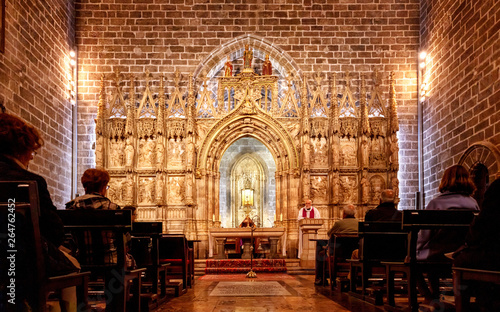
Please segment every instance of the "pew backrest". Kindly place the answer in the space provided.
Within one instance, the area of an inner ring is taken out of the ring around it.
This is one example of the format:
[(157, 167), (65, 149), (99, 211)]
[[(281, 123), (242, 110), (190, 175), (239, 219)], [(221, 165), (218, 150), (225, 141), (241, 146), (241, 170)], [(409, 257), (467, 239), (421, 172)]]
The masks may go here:
[(475, 216), (479, 215), (479, 211), (464, 209), (458, 209), (453, 208), (445, 210), (403, 210), (402, 227), (403, 229), (408, 232), (408, 239), (409, 243), (407, 253), (406, 262), (416, 262), (418, 231), (423, 230), (450, 231), (456, 231), (456, 236), (465, 239), (465, 235)]
[(358, 229), (358, 234), (360, 238), (359, 245), (359, 256), (360, 260), (377, 262), (384, 261), (398, 261), (405, 258), (407, 249), (407, 232), (402, 229), (401, 222), (383, 221), (371, 221), (369, 222), (359, 222)]

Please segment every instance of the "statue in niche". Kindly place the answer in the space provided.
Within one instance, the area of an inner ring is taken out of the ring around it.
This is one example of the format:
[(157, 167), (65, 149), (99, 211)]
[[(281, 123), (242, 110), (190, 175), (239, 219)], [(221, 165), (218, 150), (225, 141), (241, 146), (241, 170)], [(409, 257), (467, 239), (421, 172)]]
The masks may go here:
[(133, 181), (132, 176), (128, 176), (124, 182), (123, 180), (122, 187), (122, 192), (123, 196), (122, 197), (125, 203), (128, 204), (132, 204), (133, 202), (133, 195), (134, 185)]
[(310, 179), (308, 175), (304, 173), (302, 176), (302, 180), (303, 194), (304, 192), (303, 197), (305, 198), (309, 198), (310, 196)]
[(164, 155), (165, 151), (163, 143), (162, 143), (158, 141), (157, 144), (157, 151), (156, 164), (157, 168), (162, 168), (163, 164)]
[(143, 202), (151, 203), (154, 202), (154, 180), (152, 179), (147, 179), (149, 180), (144, 180), (144, 195)]
[(110, 167), (120, 167), (122, 164), (123, 142), (119, 142), (112, 140), (109, 153), (110, 157)]
[(171, 203), (179, 203), (183, 201), (184, 189), (183, 191), (184, 187), (182, 181), (180, 177), (175, 177), (170, 180), (169, 187), (170, 185), (169, 192), (169, 198)]
[(361, 158), (362, 162), (361, 164), (363, 168), (365, 168), (369, 166), (369, 142), (367, 137), (366, 136), (362, 136), (361, 139)]
[(134, 167), (133, 166), (134, 148), (132, 144), (132, 138), (130, 137), (128, 137), (126, 141), (125, 154), (125, 163), (126, 167), (130, 168)]
[(233, 66), (229, 58), (229, 56), (227, 56), (227, 59), (224, 68), (224, 76), (226, 77), (230, 77), (232, 76)]
[(398, 162), (398, 150), (399, 152), (397, 138), (395, 135), (393, 135), (389, 137), (389, 160), (391, 164), (397, 164)]
[(247, 44), (246, 43), (243, 57), (244, 59), (244, 69), (251, 69), (253, 56), (253, 51), (249, 49), (249, 45)]
[(361, 178), (360, 182), (362, 193), (362, 203), (364, 204), (368, 203), (369, 193), (369, 182), (367, 178), (367, 173), (368, 172), (364, 171)]
[(340, 178), (338, 173), (335, 173), (335, 175), (333, 181), (333, 188), (332, 186), (333, 192), (333, 202), (334, 204), (338, 204), (339, 203), (340, 189)]
[(381, 191), (385, 188), (384, 181), (382, 177), (378, 176), (373, 176), (370, 181), (372, 198), (371, 199), (371, 203), (375, 204), (379, 203)]
[(265, 57), (265, 60), (262, 66), (262, 75), (272, 75), (272, 64), (270, 60), (269, 61), (269, 57), (268, 53)]

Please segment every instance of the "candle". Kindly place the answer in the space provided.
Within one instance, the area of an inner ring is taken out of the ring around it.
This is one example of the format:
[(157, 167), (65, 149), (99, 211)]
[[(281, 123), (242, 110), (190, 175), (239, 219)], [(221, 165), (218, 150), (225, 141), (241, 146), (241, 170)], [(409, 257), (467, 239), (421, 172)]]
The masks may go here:
[(215, 214), (213, 214), (213, 218), (212, 219), (214, 223), (215, 221)]
[(276, 217), (277, 217), (276, 211), (274, 214), (274, 219), (272, 220), (277, 221)]
[(221, 215), (219, 213), (219, 221), (221, 221)]
[(281, 212), (280, 217), (280, 221), (283, 221), (283, 216)]

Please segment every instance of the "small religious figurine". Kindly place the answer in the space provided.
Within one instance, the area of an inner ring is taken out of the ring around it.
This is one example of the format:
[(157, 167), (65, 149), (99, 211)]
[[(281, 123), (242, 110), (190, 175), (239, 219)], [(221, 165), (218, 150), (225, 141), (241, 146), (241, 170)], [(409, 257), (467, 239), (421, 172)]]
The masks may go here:
[(265, 60), (262, 67), (262, 75), (272, 75), (272, 64), (269, 59), (269, 55), (266, 55)]
[(244, 58), (244, 69), (251, 68), (252, 64), (253, 55), (253, 51), (251, 50), (249, 50), (249, 45), (247, 44), (245, 45)]
[(232, 75), (233, 66), (229, 58), (229, 56), (227, 56), (227, 60), (225, 64), (225, 71), (224, 76), (227, 77), (231, 77)]

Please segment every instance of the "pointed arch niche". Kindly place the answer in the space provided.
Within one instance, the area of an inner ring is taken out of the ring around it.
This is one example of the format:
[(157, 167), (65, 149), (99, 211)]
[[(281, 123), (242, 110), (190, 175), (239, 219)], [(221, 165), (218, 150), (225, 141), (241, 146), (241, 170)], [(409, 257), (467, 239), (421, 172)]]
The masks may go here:
[(237, 227), (241, 223), (245, 216), (245, 212), (242, 206), (241, 190), (247, 187), (253, 190), (254, 201), (253, 208), (250, 212), (250, 216), (254, 219), (259, 227), (272, 227), (274, 221), (276, 209), (276, 192), (275, 178), (276, 166), (272, 155), (268, 148), (261, 142), (253, 138), (247, 137), (235, 141), (225, 152), (221, 159), (219, 170), (220, 175), (219, 202), (219, 206), (221, 226), (226, 228)]

